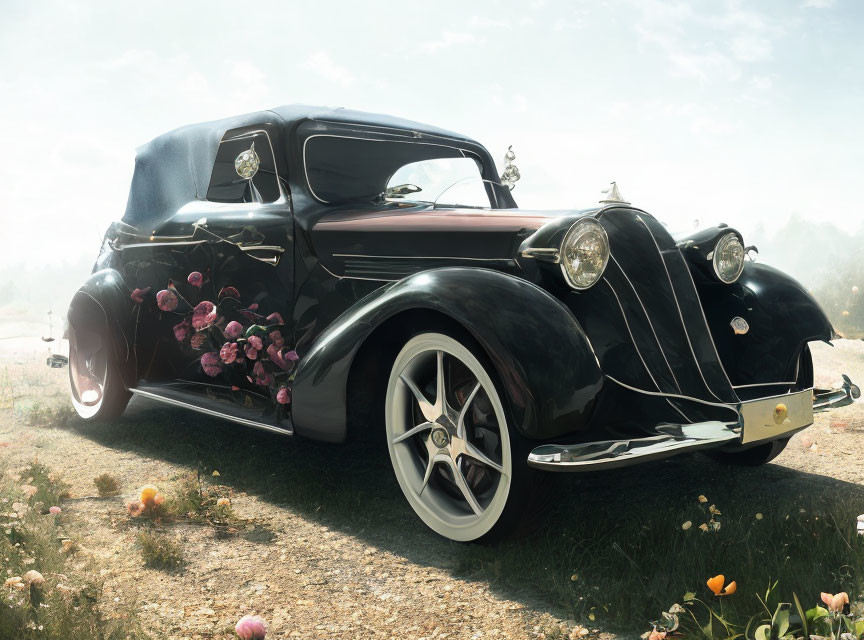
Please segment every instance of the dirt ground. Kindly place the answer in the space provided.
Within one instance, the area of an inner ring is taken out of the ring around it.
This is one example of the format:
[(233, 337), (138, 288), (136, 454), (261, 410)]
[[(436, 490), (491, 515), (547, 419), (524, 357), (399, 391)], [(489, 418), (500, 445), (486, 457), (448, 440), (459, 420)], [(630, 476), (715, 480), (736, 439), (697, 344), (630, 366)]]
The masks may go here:
[[(45, 368), (46, 345), (36, 340), (0, 340), (0, 386), (15, 390), (0, 397), (0, 458), (12, 467), (35, 458), (60, 473), (71, 488), (72, 497), (63, 506), (69, 529), (85, 555), (99, 561), (107, 600), (136, 608), (146, 627), (158, 638), (229, 638), (235, 621), (247, 612), (263, 615), (270, 624), (272, 638), (479, 638), (596, 637), (600, 634), (557, 616), (553, 608), (533, 598), (527, 588), (523, 592), (461, 578), (454, 546), (429, 534), (401, 507), (379, 527), (361, 519), (357, 525), (344, 513), (336, 520), (318, 516), (318, 509), (327, 510), (327, 472), (321, 471), (320, 482), (325, 485), (319, 507), (298, 497), (283, 504), (264, 493), (245, 490), (248, 484), (228, 470), (220, 471), (219, 481), (233, 487), (232, 503), (240, 516), (254, 521), (256, 527), (242, 535), (219, 537), (211, 527), (180, 522), (169, 526), (183, 540), (186, 567), (171, 573), (144, 567), (136, 545), (137, 524), (126, 516), (124, 505), (141, 485), (150, 483), (168, 487), (177, 476), (199, 465), (195, 439), (207, 439), (209, 445), (230, 454), (238, 438), (253, 438), (261, 449), (284, 447), (282, 438), (260, 433), (238, 435), (235, 427), (135, 399), (117, 429), (138, 429), (173, 417), (175, 432), (160, 429), (152, 442), (143, 436), (128, 441), (98, 429), (27, 427), (22, 419), (35, 398), (60, 403), (66, 394), (66, 371)], [(819, 416), (814, 425), (796, 436), (775, 464), (864, 485), (864, 405), (857, 405)], [(840, 340), (835, 348), (819, 345), (813, 348), (818, 382), (835, 382), (841, 372), (864, 381), (864, 342)], [(122, 495), (115, 498), (97, 498), (92, 478), (106, 470), (121, 480)], [(329, 448), (308, 450), (291, 446), (301, 468), (304, 456), (334, 455)], [(359, 500), (342, 495), (342, 503), (363, 505), (361, 486)], [(398, 491), (389, 477), (384, 492)], [(315, 482), (314, 468), (304, 482)], [(299, 497), (307, 488), (296, 486)]]

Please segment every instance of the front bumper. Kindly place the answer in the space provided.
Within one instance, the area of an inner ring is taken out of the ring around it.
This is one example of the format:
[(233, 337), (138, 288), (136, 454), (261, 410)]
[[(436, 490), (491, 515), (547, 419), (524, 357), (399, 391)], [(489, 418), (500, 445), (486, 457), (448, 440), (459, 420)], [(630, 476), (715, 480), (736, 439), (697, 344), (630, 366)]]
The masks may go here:
[(713, 448), (733, 444), (749, 445), (788, 437), (813, 423), (813, 413), (848, 405), (860, 398), (860, 389), (844, 374), (842, 386), (834, 389), (817, 389), (748, 401), (729, 407), (737, 409), (739, 420), (732, 422), (713, 421), (691, 424), (662, 424), (654, 428), (655, 435), (641, 438), (558, 445), (546, 444), (536, 447), (528, 456), (528, 465), (545, 470), (578, 472), (621, 467), (667, 457), (687, 451)]

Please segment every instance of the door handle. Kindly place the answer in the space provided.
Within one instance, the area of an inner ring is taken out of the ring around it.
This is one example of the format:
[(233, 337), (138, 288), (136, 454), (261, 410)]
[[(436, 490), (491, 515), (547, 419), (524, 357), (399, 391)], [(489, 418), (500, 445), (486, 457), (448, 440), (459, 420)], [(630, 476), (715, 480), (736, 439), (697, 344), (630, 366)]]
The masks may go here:
[(252, 245), (248, 246), (236, 245), (250, 257), (254, 259), (265, 263), (275, 267), (279, 263), (281, 256), (285, 251), (284, 247), (276, 245)]

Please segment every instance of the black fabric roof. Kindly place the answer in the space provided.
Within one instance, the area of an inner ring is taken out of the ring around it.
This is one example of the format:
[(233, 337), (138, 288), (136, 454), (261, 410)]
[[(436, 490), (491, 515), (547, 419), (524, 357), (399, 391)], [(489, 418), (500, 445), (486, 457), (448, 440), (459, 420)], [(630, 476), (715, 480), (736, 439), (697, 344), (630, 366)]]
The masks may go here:
[[(341, 109), (303, 105), (287, 105), (272, 109), (224, 119), (185, 126), (161, 135), (137, 149), (135, 167), (123, 221), (146, 233), (151, 233), (159, 223), (169, 218), (188, 202), (205, 199), (213, 166), (220, 141), (227, 131), (248, 126), (271, 124), (281, 129), (286, 137), (301, 121), (312, 120), (348, 125), (352, 124), (382, 129), (405, 129), (427, 135), (470, 141), (467, 137), (435, 127), (391, 116)], [(285, 151), (276, 149), (277, 155)]]

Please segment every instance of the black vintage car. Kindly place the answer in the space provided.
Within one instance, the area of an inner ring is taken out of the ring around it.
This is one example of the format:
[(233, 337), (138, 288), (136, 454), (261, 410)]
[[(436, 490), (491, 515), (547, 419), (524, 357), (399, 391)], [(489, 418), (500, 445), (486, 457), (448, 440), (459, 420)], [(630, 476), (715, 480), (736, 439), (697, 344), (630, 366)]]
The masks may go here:
[(762, 464), (779, 454), (793, 433), (813, 423), (813, 411), (850, 402), (860, 393), (848, 380), (837, 390), (814, 390), (809, 341), (830, 341), (835, 333), (821, 308), (800, 284), (771, 267), (751, 261), (740, 232), (723, 224), (678, 238), (650, 214), (624, 202), (614, 187), (602, 205), (585, 210), (529, 211), (518, 209), (510, 191), (519, 175), (510, 152), (501, 177), (487, 149), (466, 136), (400, 119), (339, 109), (292, 106), (172, 130), (139, 149), (125, 216), (109, 228), (91, 277), (74, 297), (68, 315), (72, 400), (84, 419), (115, 419), (134, 394), (281, 434), (341, 443), (369, 431), (385, 436), (396, 478), (413, 510), (433, 531), (460, 542), (499, 536), (519, 523), (543, 471), (590, 472), (699, 449), (728, 464)]

